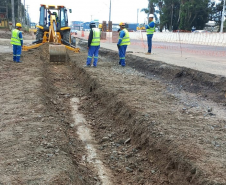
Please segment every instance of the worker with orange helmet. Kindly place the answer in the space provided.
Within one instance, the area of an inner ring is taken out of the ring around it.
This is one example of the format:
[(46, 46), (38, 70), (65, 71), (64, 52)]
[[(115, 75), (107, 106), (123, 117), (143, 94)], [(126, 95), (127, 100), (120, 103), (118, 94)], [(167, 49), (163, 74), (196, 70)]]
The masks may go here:
[(148, 46), (148, 53), (147, 51), (146, 55), (151, 55), (152, 45), (152, 40), (155, 29), (155, 24), (153, 20), (154, 16), (155, 15), (151, 14), (150, 13), (148, 21), (148, 25), (144, 26), (146, 27), (147, 36)]
[(22, 27), (21, 23), (17, 23), (16, 25), (16, 29), (13, 29), (12, 31), (12, 35), (10, 44), (14, 45), (13, 46), (13, 61), (17, 63), (20, 63), (21, 62), (20, 58), (23, 44), (23, 41), (22, 32), (20, 31)]
[(130, 45), (130, 39), (128, 30), (125, 27), (125, 23), (122, 23), (122, 22), (118, 25), (120, 26), (119, 39), (117, 45), (119, 52), (119, 59), (120, 57), (119, 66), (120, 64), (123, 68), (126, 65), (125, 61), (125, 57), (127, 46)]

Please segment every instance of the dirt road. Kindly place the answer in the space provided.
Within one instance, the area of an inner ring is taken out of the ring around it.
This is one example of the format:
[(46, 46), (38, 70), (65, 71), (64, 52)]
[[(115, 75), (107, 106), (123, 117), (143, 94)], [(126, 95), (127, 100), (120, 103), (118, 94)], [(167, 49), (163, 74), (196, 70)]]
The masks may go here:
[[(148, 73), (143, 69), (148, 67), (144, 60), (138, 57), (128, 56), (127, 61), (128, 66), (124, 68), (118, 66), (116, 53), (102, 48), (98, 68), (83, 68), (88, 52), (82, 48), (80, 54), (68, 53), (68, 62), (61, 64), (53, 64), (49, 62), (48, 45), (44, 45), (38, 49), (23, 53), (22, 64), (16, 64), (12, 62), (12, 53), (0, 53), (0, 81), (1, 85), (0, 98), (1, 107), (0, 112), (1, 121), (0, 126), (0, 184), (126, 184), (177, 185), (226, 184), (226, 136), (226, 114), (225, 99), (220, 100), (225, 92), (223, 88), (218, 88), (221, 84), (225, 83), (224, 79), (206, 75), (183, 69), (182, 71), (172, 66), (157, 66), (154, 61), (148, 66), (154, 69)], [(98, 171), (97, 164), (101, 164), (105, 172)], [(83, 132), (78, 132), (81, 126), (85, 126)], [(89, 156), (90, 146), (92, 155), (96, 152), (94, 156)], [(178, 75), (174, 80), (168, 77)], [(168, 76), (161, 73), (167, 70)], [(201, 81), (194, 80), (197, 75)], [(190, 73), (193, 73), (193, 82), (191, 77)], [(136, 61), (140, 61), (139, 66)], [(82, 121), (78, 122), (77, 118)]]

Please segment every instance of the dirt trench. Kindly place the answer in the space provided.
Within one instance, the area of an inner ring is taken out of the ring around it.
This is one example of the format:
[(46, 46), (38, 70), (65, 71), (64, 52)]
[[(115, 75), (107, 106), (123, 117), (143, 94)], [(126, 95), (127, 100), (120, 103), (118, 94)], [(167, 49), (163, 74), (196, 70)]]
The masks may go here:
[[(49, 63), (48, 44), (37, 49), (24, 53), (23, 64), (12, 63), (10, 54), (1, 54), (0, 81), (2, 86), (0, 103), (5, 106), (1, 110), (0, 142), (4, 144), (1, 147), (0, 183), (23, 184), (102, 184), (94, 165), (86, 160), (87, 152), (84, 144), (79, 138), (76, 132), (77, 128), (73, 123), (72, 109), (70, 103), (72, 98), (77, 97), (80, 101), (78, 111), (85, 116), (87, 123), (97, 143), (98, 157), (110, 173), (111, 184), (188, 185), (221, 185), (226, 184), (225, 140), (226, 124), (223, 107), (218, 107), (223, 113), (212, 110), (204, 110), (210, 104), (195, 94), (177, 95), (174, 90), (169, 90), (169, 85), (156, 78), (150, 78), (153, 74), (144, 74), (131, 67), (122, 68), (118, 66), (116, 53), (100, 49), (101, 56), (97, 68), (83, 68), (88, 52), (82, 48), (80, 54), (75, 54), (69, 51), (68, 56), (69, 61), (62, 64)], [(128, 59), (127, 65), (132, 65), (132, 57)], [(141, 59), (138, 65), (142, 66)], [(197, 102), (193, 103), (194, 96)], [(171, 85), (172, 89), (177, 89)]]
[[(121, 176), (121, 181), (116, 182), (121, 184), (226, 184), (224, 174), (226, 165), (225, 160), (225, 136), (226, 126), (224, 96), (225, 80), (223, 77), (219, 77), (208, 74), (204, 75), (201, 73), (202, 78), (196, 77), (197, 83), (193, 80), (198, 72), (187, 69), (170, 66), (166, 66), (170, 69), (161, 79), (156, 77), (156, 73), (154, 72), (155, 68), (147, 74), (141, 73), (140, 66), (144, 69), (148, 61), (137, 58), (140, 62), (135, 65), (134, 56), (127, 57), (127, 64), (134, 67), (119, 68), (117, 53), (102, 48), (100, 51), (101, 57), (98, 68), (82, 68), (86, 60), (86, 52), (81, 59), (81, 55), (77, 56), (71, 56), (71, 60), (75, 62), (74, 70), (85, 88), (94, 99), (89, 97), (83, 103), (83, 111), (91, 110), (89, 116), (93, 116), (89, 123), (95, 130), (96, 138), (102, 145), (100, 150), (107, 153), (105, 159), (113, 171), (115, 176)], [(181, 77), (177, 75), (181, 71), (190, 71), (187, 80), (184, 76), (180, 83), (171, 80), (168, 76)], [(169, 86), (178, 90), (182, 82), (185, 84), (188, 83), (184, 91), (180, 89), (180, 96), (175, 91), (169, 90)], [(213, 81), (220, 78), (217, 84), (220, 88), (216, 91)], [(192, 83), (199, 87), (199, 92), (193, 90)], [(128, 175), (129, 168), (134, 175), (132, 176)], [(223, 103), (215, 104), (222, 98)], [(93, 103), (89, 103), (88, 99), (92, 99)], [(124, 145), (128, 140), (129, 144), (125, 147)], [(127, 159), (123, 162), (122, 155)], [(205, 93), (210, 94), (206, 99)], [(105, 142), (106, 137), (110, 140)], [(149, 63), (156, 63), (154, 60)], [(156, 71), (161, 71), (157, 67)], [(209, 106), (213, 106), (214, 110)], [(138, 65), (138, 72), (136, 65)], [(202, 85), (200, 88), (198, 84)]]
[(75, 87), (72, 75), (68, 73), (70, 66), (66, 65), (51, 65), (48, 60), (48, 46), (46, 46), (32, 51), (22, 53), (22, 63), (16, 63), (12, 62), (12, 54), (0, 54), (0, 81), (1, 85), (0, 98), (0, 102), (1, 106), (0, 113), (1, 120), (0, 125), (0, 184), (19, 184), (23, 185), (44, 184), (62, 185), (71, 184), (100, 184), (97, 173), (92, 170), (93, 166), (81, 158), (86, 155), (85, 147), (78, 138), (75, 128), (72, 125), (73, 121), (71, 116), (70, 97), (81, 89)]

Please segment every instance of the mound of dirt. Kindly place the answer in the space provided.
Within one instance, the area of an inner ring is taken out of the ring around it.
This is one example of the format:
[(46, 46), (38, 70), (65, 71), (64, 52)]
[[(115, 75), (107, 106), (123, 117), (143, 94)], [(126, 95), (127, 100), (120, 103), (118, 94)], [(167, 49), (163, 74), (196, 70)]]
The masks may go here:
[(11, 32), (0, 32), (0, 38), (9, 39), (11, 39)]
[[(225, 116), (219, 115), (209, 114), (212, 110), (203, 109), (201, 101), (189, 104), (194, 97), (187, 98), (186, 102), (167, 90), (167, 85), (166, 81), (172, 83), (170, 76), (179, 78), (178, 73), (179, 69), (174, 69), (174, 66), (163, 66), (163, 64), (152, 68), (153, 70), (147, 74), (136, 72), (136, 65), (143, 69), (148, 67), (147, 61), (143, 61), (139, 59), (139, 65), (134, 63), (134, 56), (127, 57), (127, 63), (135, 68), (133, 69), (129, 67), (121, 68), (117, 65), (118, 62), (116, 53), (105, 49), (100, 49), (101, 58), (98, 64), (98, 68), (83, 68), (87, 55), (71, 56), (72, 61), (74, 61), (74, 68), (76, 76), (84, 87), (88, 94), (81, 109), (85, 112), (89, 110), (90, 123), (95, 131), (97, 140), (101, 143), (101, 149), (106, 155), (105, 160), (111, 167), (115, 175), (121, 178), (116, 182), (119, 184), (129, 183), (134, 184), (168, 184), (180, 185), (193, 184), (226, 184), (226, 180), (224, 176), (226, 162), (223, 153), (225, 153), (225, 133), (226, 121)], [(150, 77), (157, 73), (160, 69), (169, 71), (162, 76), (165, 81)], [(218, 96), (217, 93), (222, 91), (223, 87), (221, 90), (213, 92), (212, 96)], [(208, 79), (206, 79), (206, 83), (198, 82), (204, 86), (208, 85)], [(191, 88), (186, 90), (192, 92), (195, 91)], [(182, 79), (190, 81), (190, 74), (188, 78)], [(212, 84), (210, 80), (215, 78), (210, 78), (209, 84)], [(133, 176), (127, 173), (132, 172)], [(185, 92), (185, 96), (190, 96)], [(205, 75), (211, 77), (211, 75), (207, 74)]]

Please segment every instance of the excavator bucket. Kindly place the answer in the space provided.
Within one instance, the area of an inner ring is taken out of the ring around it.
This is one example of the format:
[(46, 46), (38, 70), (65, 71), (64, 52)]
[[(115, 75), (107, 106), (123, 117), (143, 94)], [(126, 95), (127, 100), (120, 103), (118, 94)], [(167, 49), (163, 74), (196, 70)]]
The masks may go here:
[(49, 45), (49, 52), (50, 58), (50, 62), (66, 62), (67, 58), (66, 48), (65, 45)]

